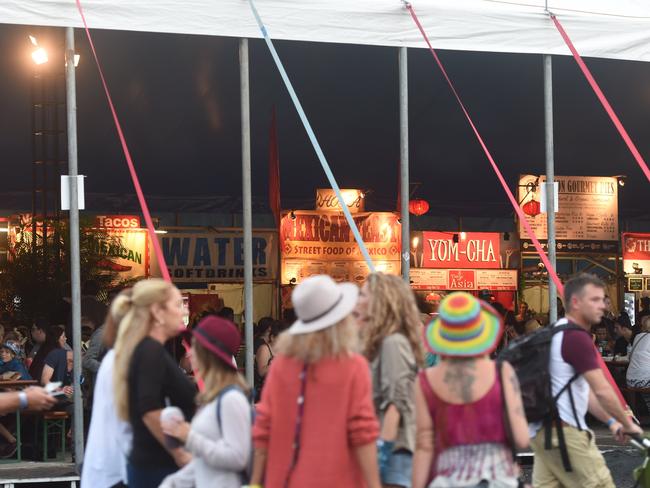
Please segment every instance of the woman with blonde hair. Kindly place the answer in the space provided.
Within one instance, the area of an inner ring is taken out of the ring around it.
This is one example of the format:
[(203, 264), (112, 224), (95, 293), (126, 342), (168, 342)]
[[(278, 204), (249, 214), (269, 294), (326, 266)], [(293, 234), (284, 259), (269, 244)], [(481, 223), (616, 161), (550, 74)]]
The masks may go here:
[(117, 296), (113, 307), (125, 307), (126, 313), (120, 324), (115, 346), (114, 389), (117, 412), (120, 419), (130, 423), (133, 431), (133, 442), (128, 461), (128, 486), (134, 488), (158, 487), (164, 478), (189, 462), (191, 456), (179, 446), (165, 443), (160, 423), (160, 413), (167, 403), (179, 407), (187, 419), (193, 415), (196, 389), (183, 373), (164, 347), (166, 341), (178, 335), (183, 329), (184, 306), (181, 294), (175, 286), (160, 279), (151, 279), (138, 282), (133, 288), (131, 297)]
[(363, 488), (379, 488), (375, 444), (378, 428), (371, 397), (371, 385), (367, 361), (357, 353), (358, 330), (351, 314), (358, 296), (358, 288), (352, 283), (336, 284), (329, 276), (319, 275), (304, 280), (293, 291), (292, 300), (298, 320), (278, 338), (275, 348), (276, 356), (271, 366), (257, 411), (253, 435), (255, 451), (251, 485), (260, 485), (263, 479), (265, 488)]
[(160, 488), (191, 487), (202, 487), (239, 488), (244, 480), (244, 473), (249, 462), (251, 447), (251, 407), (247, 397), (249, 388), (244, 378), (238, 372), (232, 359), (239, 349), (241, 337), (238, 328), (231, 322), (218, 316), (209, 316), (201, 320), (193, 332), (192, 357), (199, 376), (203, 379), (205, 387), (198, 400), (201, 407), (190, 424), (172, 419), (162, 421), (163, 432), (180, 440), (192, 455), (192, 461), (181, 470), (165, 479)]
[(364, 341), (363, 350), (366, 357), (370, 362), (373, 385), (373, 397), (375, 409), (380, 420), (381, 432), (377, 443), (379, 466), (383, 485), (387, 487), (411, 487), (412, 458), (415, 447), (415, 411), (413, 388), (418, 368), (424, 364), (424, 355), (421, 344), (421, 317), (412, 291), (407, 283), (397, 276), (380, 273), (371, 273), (362, 287), (356, 309), (358, 318), (365, 323), (362, 332)]

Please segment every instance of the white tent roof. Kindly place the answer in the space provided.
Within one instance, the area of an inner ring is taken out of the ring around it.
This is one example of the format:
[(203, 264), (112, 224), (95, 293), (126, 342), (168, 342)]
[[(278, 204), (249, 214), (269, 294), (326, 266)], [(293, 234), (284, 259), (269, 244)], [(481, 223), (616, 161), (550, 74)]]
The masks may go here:
[[(570, 54), (544, 9), (544, 0), (499, 1), (495, 0), (413, 0), (412, 4), (436, 48), (455, 50), (560, 54)], [(421, 36), (400, 0), (257, 0), (256, 5), (272, 37), (276, 39), (389, 46), (425, 47)], [(256, 38), (260, 36), (247, 0), (81, 0), (90, 28)], [(583, 56), (650, 61), (650, 0), (549, 0), (549, 9), (557, 15)], [(0, 5), (0, 22), (14, 24), (81, 27), (81, 21), (74, 0), (1, 0)]]

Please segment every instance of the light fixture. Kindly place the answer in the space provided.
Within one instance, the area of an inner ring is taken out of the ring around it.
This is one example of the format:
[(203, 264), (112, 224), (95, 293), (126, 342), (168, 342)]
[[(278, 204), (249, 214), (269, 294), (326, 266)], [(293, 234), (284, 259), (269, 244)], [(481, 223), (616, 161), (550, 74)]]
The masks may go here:
[(620, 187), (624, 187), (626, 183), (626, 180), (627, 176), (625, 175), (616, 175), (615, 177), (617, 180), (618, 184)]
[(454, 233), (452, 237), (453, 244), (454, 243), (458, 243), (459, 241), (459, 237), (457, 233)]
[(509, 241), (510, 239), (510, 233), (508, 232), (504, 232), (503, 236), (503, 240), (505, 241)]
[(296, 216), (293, 210), (291, 210), (290, 215), (291, 220), (296, 220)]
[(48, 60), (48, 55), (45, 49), (39, 46), (37, 40), (33, 35), (28, 35), (29, 39), (31, 43), (36, 49), (32, 51), (31, 56), (33, 60), (36, 65), (40, 65), (46, 63)]
[(289, 282), (290, 285), (294, 285), (296, 283), (297, 279), (294, 277), (290, 279)]
[(527, 215), (534, 217), (540, 214), (541, 210), (541, 204), (533, 198), (525, 203), (522, 207), (523, 212)]
[(38, 48), (32, 52), (31, 56), (33, 60), (36, 65), (41, 65), (47, 62), (48, 62), (48, 57), (47, 53), (44, 48), (40, 47)]
[(0, 233), (8, 233), (9, 231), (9, 229), (8, 228), (0, 227)]
[(157, 229), (153, 232), (155, 232), (155, 234), (166, 234), (169, 232), (166, 230), (161, 230)]
[(460, 239), (464, 241), (465, 239), (466, 241), (466, 236), (467, 238), (466, 232), (462, 231), (461, 233), (460, 231)]
[(412, 240), (412, 247), (413, 249), (417, 249), (419, 242), (419, 237), (415, 236)]
[(421, 216), (428, 212), (429, 208), (429, 205), (427, 201), (423, 199), (414, 199), (409, 201), (409, 212), (417, 216)]

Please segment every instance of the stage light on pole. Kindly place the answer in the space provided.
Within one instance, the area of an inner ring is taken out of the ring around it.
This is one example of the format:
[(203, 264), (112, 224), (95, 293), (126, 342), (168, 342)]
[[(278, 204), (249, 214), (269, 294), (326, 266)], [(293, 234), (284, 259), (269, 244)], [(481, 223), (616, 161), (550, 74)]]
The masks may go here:
[(35, 64), (40, 65), (48, 62), (48, 55), (46, 51), (43, 47), (39, 46), (37, 40), (34, 36), (28, 35), (29, 39), (31, 43), (36, 49), (32, 51), (31, 56)]

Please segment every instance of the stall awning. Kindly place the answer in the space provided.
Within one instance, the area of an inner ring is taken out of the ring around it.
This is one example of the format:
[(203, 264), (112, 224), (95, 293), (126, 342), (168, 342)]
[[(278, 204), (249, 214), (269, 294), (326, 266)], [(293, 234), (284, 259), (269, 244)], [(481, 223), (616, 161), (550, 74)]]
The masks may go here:
[[(430, 35), (435, 48), (455, 50), (524, 53), (570, 54), (544, 9), (544, 0), (504, 1), (474, 0), (414, 0), (412, 4)], [(400, 0), (257, 0), (256, 5), (275, 39), (387, 46), (425, 47), (422, 39)], [(81, 0), (91, 28), (254, 38), (260, 35), (246, 0)], [(645, 0), (550, 0), (549, 9), (559, 17), (583, 56), (646, 61), (650, 61), (650, 3)], [(74, 0), (3, 0), (0, 4), (0, 23), (55, 26), (82, 26)]]

